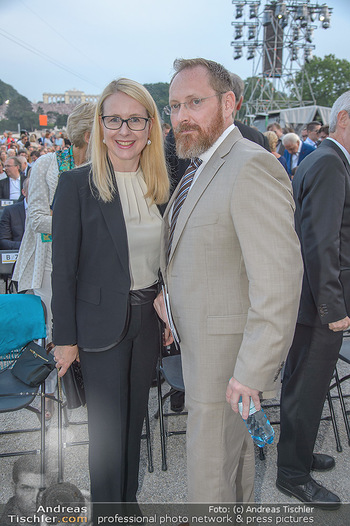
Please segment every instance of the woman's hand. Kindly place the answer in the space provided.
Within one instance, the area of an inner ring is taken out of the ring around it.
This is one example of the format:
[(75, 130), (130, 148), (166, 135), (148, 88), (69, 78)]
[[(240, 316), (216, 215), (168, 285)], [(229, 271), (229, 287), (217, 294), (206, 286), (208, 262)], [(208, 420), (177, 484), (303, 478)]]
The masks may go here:
[(65, 346), (55, 346), (54, 353), (54, 358), (56, 362), (56, 367), (58, 370), (58, 376), (61, 377), (65, 374), (70, 366), (75, 360), (79, 361), (79, 353), (77, 345), (67, 345)]

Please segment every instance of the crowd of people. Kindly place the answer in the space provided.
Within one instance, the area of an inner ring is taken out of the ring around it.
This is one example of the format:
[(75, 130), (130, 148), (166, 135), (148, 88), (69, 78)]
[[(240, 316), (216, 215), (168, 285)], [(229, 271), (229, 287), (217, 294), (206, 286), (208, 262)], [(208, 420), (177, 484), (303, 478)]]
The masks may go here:
[[(155, 103), (146, 89), (135, 81), (122, 78), (107, 85), (96, 107), (81, 104), (71, 113), (68, 129), (71, 146), (63, 135), (55, 137), (44, 131), (35, 148), (25, 133), (16, 144), (10, 132), (1, 139), (1, 157), (6, 173), (0, 182), (0, 199), (27, 199), (26, 225), (14, 276), (20, 291), (33, 290), (48, 305), (48, 332), (60, 376), (64, 377), (72, 363), (80, 362), (86, 392), (90, 443), (89, 462), (92, 502), (137, 502), (140, 437), (159, 348), (159, 327), (162, 320), (163, 342), (181, 351), (187, 411), (188, 501), (197, 503), (250, 502), (254, 500), (254, 446), (245, 424), (252, 402), (259, 411), (261, 399), (275, 396), (283, 370), (277, 485), (279, 491), (320, 508), (337, 509), (341, 499), (311, 478), (310, 471), (334, 468), (334, 458), (313, 452), (322, 409), (342, 341), (342, 332), (350, 327), (349, 295), (350, 155), (350, 91), (341, 95), (332, 107), (329, 126), (316, 121), (308, 123), (300, 136), (290, 129), (283, 130), (278, 122), (271, 123), (264, 134), (235, 119), (243, 101), (243, 81), (216, 62), (204, 59), (176, 59), (165, 113), (170, 115), (172, 127), (162, 126)], [(41, 156), (31, 164), (28, 190), (23, 189), (28, 160), (37, 151)]]

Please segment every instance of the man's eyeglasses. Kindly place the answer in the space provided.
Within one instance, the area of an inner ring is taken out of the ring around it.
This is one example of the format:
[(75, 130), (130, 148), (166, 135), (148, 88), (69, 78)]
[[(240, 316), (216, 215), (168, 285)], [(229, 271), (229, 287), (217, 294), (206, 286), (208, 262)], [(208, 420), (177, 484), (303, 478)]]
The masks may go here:
[(142, 131), (145, 129), (146, 125), (150, 118), (135, 117), (131, 117), (127, 119), (123, 119), (117, 116), (101, 116), (104, 125), (107, 129), (116, 130), (120, 129), (125, 122), (129, 129), (133, 131)]
[(179, 103), (175, 103), (168, 105), (164, 107), (164, 111), (166, 115), (170, 115), (177, 114), (180, 110), (181, 105), (184, 105), (186, 109), (190, 110), (191, 111), (197, 111), (201, 109), (205, 100), (218, 96), (222, 95), (224, 93), (216, 93), (214, 95), (202, 98), (194, 98), (187, 102)]

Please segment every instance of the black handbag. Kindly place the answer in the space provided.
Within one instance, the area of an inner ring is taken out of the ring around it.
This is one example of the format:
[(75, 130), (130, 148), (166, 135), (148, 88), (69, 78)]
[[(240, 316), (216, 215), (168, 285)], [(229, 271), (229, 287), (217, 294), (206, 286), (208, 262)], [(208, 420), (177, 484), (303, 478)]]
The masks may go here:
[(46, 349), (33, 342), (31, 342), (25, 346), (15, 364), (11, 370), (12, 374), (28, 386), (37, 387), (47, 378), (51, 371), (55, 369), (56, 364), (51, 354), (47, 354)]
[(62, 378), (65, 395), (68, 409), (73, 409), (77, 408), (81, 406), (85, 406), (86, 402), (85, 392), (83, 379), (81, 369), (80, 362), (74, 361), (68, 369), (64, 376)]

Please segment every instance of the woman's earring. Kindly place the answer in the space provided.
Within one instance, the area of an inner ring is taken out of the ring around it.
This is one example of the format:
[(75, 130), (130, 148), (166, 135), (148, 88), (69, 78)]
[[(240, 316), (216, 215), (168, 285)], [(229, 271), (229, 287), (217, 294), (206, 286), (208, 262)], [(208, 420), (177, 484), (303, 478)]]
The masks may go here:
[(148, 138), (147, 145), (151, 145), (152, 141), (149, 139)]
[(102, 142), (104, 143), (102, 144), (106, 144), (106, 142), (104, 138)]

